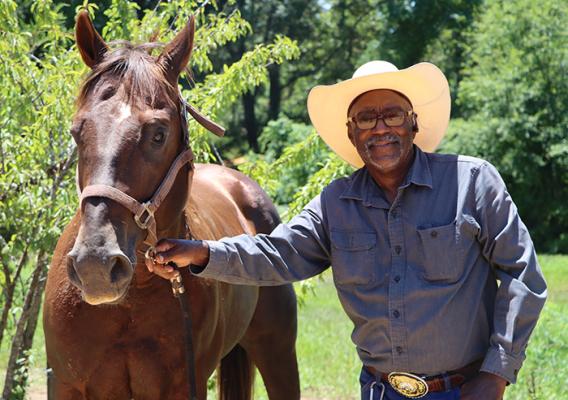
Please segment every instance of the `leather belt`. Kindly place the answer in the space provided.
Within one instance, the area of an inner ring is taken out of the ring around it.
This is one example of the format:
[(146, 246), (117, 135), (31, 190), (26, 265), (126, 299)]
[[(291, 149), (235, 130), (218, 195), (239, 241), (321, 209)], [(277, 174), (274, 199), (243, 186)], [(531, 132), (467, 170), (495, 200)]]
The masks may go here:
[[(370, 366), (364, 366), (365, 369), (374, 376), (385, 382), (389, 382), (394, 389), (398, 391), (396, 384), (396, 379), (399, 375), (404, 378), (409, 377), (411, 379), (416, 378), (423, 382), (428, 389), (424, 393), (445, 391), (459, 386), (476, 376), (479, 372), (483, 360), (477, 360), (461, 368), (441, 374), (426, 376), (423, 374), (411, 374), (400, 372), (383, 373)], [(421, 397), (419, 396), (407, 396), (410, 397)]]

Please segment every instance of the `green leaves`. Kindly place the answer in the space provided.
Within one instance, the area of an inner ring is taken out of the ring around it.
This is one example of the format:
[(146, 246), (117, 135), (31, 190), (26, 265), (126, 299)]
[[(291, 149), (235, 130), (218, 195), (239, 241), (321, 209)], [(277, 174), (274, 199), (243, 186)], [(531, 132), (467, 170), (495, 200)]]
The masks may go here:
[[(192, 90), (183, 92), (185, 98), (211, 118), (214, 119), (237, 102), (242, 94), (253, 89), (258, 86), (266, 83), (268, 78), (267, 66), (273, 63), (280, 63), (298, 56), (299, 52), (295, 42), (286, 37), (280, 36), (272, 43), (265, 45), (257, 45), (254, 49), (243, 54), (240, 60), (230, 65), (224, 65), (222, 73), (208, 75), (202, 83), (196, 83)], [(197, 158), (201, 162), (212, 160), (210, 148), (207, 139), (211, 134), (193, 122), (190, 126), (192, 145)]]
[[(50, 254), (62, 230), (77, 208), (77, 196), (74, 178), (76, 161), (76, 148), (69, 131), (80, 81), (86, 71), (75, 45), (73, 29), (64, 25), (63, 6), (50, 0), (21, 2), (0, 0), (0, 100), (0, 254), (0, 303), (3, 310), (8, 287), (17, 288), (12, 309), (14, 321), (20, 313), (26, 286), (22, 279), (27, 279), (33, 266), (27, 262), (28, 255)], [(166, 41), (186, 23), (190, 14), (197, 15), (196, 49), (190, 64), (201, 73), (213, 71), (210, 52), (251, 32), (250, 26), (238, 13), (215, 13), (216, 2), (192, 2), (177, 0), (161, 2), (153, 9), (144, 10), (142, 18), (138, 19), (140, 8), (135, 1), (114, 0), (102, 13), (95, 4), (85, 0), (80, 8), (88, 10), (95, 19), (108, 18), (101, 32), (106, 40), (124, 39), (145, 42), (158, 32), (161, 40)], [(192, 82), (184, 94), (189, 101), (213, 119), (232, 107), (242, 94), (266, 82), (268, 65), (282, 63), (299, 55), (296, 42), (279, 35), (271, 43), (259, 44), (237, 61), (199, 81)], [(212, 159), (209, 141), (213, 138), (192, 120), (190, 124), (191, 140), (197, 156), (202, 162)], [(215, 9), (204, 12), (206, 4)], [(0, 329), (14, 326), (1, 323)]]
[(549, 0), (536, 3), (526, 0), (509, 2), (487, 1), (485, 11), (476, 22), (471, 35), (471, 56), (462, 71), (464, 78), (460, 83), (457, 102), (465, 118), (453, 121), (443, 149), (487, 158), (496, 165), (503, 176), (540, 251), (568, 251), (565, 241), (557, 241), (568, 225), (568, 212), (565, 207), (568, 191), (564, 183), (568, 174), (568, 164), (566, 160), (566, 130), (568, 119), (565, 110), (568, 103), (568, 73), (566, 67), (568, 55), (566, 19), (568, 15), (568, 3)]

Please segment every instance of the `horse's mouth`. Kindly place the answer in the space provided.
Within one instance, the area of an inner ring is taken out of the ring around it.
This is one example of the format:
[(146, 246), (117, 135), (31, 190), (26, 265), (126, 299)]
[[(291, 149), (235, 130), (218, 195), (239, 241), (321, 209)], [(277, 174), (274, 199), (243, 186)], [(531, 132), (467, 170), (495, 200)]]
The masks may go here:
[(127, 297), (129, 290), (129, 286), (125, 290), (121, 291), (123, 293), (116, 293), (116, 295), (110, 294), (97, 294), (95, 295), (87, 293), (84, 289), (80, 289), (82, 298), (85, 302), (93, 306), (112, 305), (118, 305), (122, 304)]
[(129, 257), (121, 251), (110, 252), (106, 251), (85, 251), (79, 245), (68, 254), (67, 269), (67, 275), (70, 282), (80, 290), (82, 299), (87, 303), (94, 306), (103, 304), (116, 305), (122, 303), (126, 297), (134, 277), (134, 265)]

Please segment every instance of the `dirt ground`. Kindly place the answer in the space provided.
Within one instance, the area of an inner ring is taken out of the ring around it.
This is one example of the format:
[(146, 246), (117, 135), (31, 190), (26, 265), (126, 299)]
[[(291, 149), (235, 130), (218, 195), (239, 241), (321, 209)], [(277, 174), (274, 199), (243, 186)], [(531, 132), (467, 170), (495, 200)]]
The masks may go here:
[(47, 398), (47, 392), (46, 388), (42, 389), (43, 388), (35, 388), (31, 387), (28, 391), (26, 395), (26, 399), (29, 400), (46, 400)]

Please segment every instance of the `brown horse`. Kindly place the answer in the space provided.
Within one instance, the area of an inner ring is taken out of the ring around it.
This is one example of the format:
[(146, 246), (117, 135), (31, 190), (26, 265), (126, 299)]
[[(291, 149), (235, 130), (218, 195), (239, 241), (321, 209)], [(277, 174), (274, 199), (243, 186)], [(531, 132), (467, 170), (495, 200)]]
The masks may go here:
[[(169, 282), (148, 272), (144, 264), (146, 232), (138, 226), (129, 210), (109, 197), (90, 196), (82, 199), (82, 205), (58, 242), (49, 273), (44, 306), (44, 324), (48, 363), (53, 372), (49, 391), (56, 400), (85, 399), (187, 399), (188, 395), (181, 314)], [(149, 45), (135, 47), (127, 44), (111, 52), (94, 28), (87, 14), (80, 13), (76, 27), (77, 43), (84, 62), (92, 69), (81, 89), (72, 130), (79, 154), (77, 183), (80, 191), (93, 185), (111, 186), (139, 201), (148, 200), (160, 185), (177, 156), (185, 151), (184, 127), (177, 85), (179, 75), (188, 62), (193, 44), (193, 18), (157, 58), (149, 54)], [(296, 299), (291, 285), (262, 288), (232, 285), (194, 277), (184, 268), (182, 274), (192, 314), (198, 399), (206, 399), (208, 378), (220, 364), (220, 396), (229, 400), (250, 398), (254, 362), (260, 372), (271, 399), (299, 399), (299, 382), (295, 350), (296, 324)], [(180, 170), (170, 191), (155, 214), (157, 237), (188, 237), (213, 239), (245, 233), (270, 232), (278, 222), (276, 210), (259, 186), (238, 172), (218, 166), (187, 163)]]

